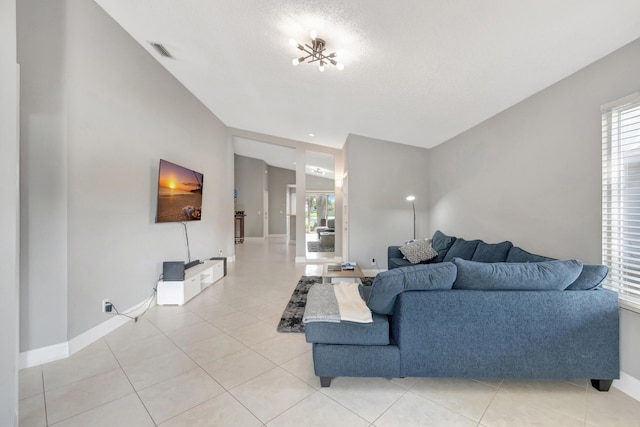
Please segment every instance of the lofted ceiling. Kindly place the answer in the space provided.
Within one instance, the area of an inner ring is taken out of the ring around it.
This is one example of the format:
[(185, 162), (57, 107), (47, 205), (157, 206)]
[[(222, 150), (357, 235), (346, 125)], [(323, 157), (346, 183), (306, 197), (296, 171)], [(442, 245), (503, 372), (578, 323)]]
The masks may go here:
[[(234, 147), (234, 153), (243, 156), (262, 160), (269, 165), (290, 170), (296, 170), (296, 149), (277, 145), (235, 136), (233, 141)], [(314, 151), (305, 151), (305, 157), (306, 163), (305, 167), (306, 173), (329, 179), (335, 179), (335, 160), (333, 155)]]
[[(468, 0), (328, 1), (289, 0), (275, 1), (252, 0), (95, 0), (99, 5), (227, 126), (341, 149), (349, 133), (428, 148), (438, 145), (640, 37), (640, 0)], [(338, 51), (344, 70), (329, 66), (321, 73), (316, 65), (304, 63), (294, 67), (290, 61), (301, 53), (289, 44), (291, 37), (302, 43), (310, 43), (309, 31), (314, 30), (325, 40), (328, 52)], [(161, 43), (174, 58), (161, 57), (148, 42)]]

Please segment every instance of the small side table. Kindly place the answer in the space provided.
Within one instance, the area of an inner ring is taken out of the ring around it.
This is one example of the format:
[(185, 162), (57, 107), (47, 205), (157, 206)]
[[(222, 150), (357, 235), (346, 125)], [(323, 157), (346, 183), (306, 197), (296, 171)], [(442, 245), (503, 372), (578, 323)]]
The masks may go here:
[(235, 243), (243, 243), (244, 239), (244, 217), (246, 216), (243, 211), (236, 211), (234, 218), (234, 227)]

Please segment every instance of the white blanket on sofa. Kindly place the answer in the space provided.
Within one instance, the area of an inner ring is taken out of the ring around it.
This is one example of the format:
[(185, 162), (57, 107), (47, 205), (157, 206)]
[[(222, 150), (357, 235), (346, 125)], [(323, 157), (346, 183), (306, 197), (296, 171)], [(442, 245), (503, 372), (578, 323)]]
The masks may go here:
[(373, 321), (371, 312), (362, 298), (359, 291), (357, 283), (351, 282), (341, 282), (334, 284), (314, 284), (308, 292), (303, 323), (316, 322), (327, 322), (338, 323), (342, 321), (347, 321), (361, 323), (372, 323)]

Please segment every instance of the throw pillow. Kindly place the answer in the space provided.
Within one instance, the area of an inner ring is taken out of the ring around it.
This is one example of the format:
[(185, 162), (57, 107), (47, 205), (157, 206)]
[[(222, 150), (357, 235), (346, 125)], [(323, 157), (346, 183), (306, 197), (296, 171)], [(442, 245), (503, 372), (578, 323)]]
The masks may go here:
[(444, 261), (444, 259), (448, 251), (454, 243), (456, 239), (456, 237), (444, 235), (439, 229), (434, 234), (432, 238), (432, 246), (437, 253), (439, 254), (434, 258), (433, 262), (439, 263)]
[(416, 264), (424, 261), (429, 260), (437, 256), (438, 254), (432, 247), (432, 239), (426, 239), (424, 240), (416, 240), (409, 243), (399, 248), (399, 249), (406, 259), (409, 260), (412, 264)]
[(576, 280), (581, 273), (583, 268), (582, 262), (575, 260), (560, 260), (532, 263), (482, 263), (455, 258), (453, 262), (457, 268), (457, 276), (453, 288), (457, 289), (478, 290), (564, 290)]
[(471, 260), (475, 252), (480, 240), (474, 240), (468, 241), (462, 238), (457, 238), (456, 240), (448, 251), (443, 261), (451, 261), (455, 258), (460, 258), (466, 260)]
[(510, 241), (505, 241), (500, 243), (490, 244), (480, 241), (471, 259), (472, 261), (483, 262), (505, 262), (508, 254), (513, 245)]
[(506, 262), (512, 263), (513, 262), (538, 262), (551, 261), (555, 259), (531, 253), (526, 251), (521, 248), (513, 246), (510, 250), (507, 257)]
[(422, 264), (414, 266), (409, 266), (397, 268), (377, 274), (373, 282), (367, 304), (373, 312), (383, 314), (393, 314), (396, 296), (405, 291), (432, 290), (450, 290), (456, 278), (456, 266), (452, 263), (439, 263), (437, 264)]

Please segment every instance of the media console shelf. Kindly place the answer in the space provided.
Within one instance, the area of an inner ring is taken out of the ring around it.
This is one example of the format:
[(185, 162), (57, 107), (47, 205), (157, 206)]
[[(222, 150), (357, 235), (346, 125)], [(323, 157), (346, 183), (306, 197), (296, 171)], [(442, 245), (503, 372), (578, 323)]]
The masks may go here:
[(158, 281), (157, 286), (157, 305), (182, 305), (211, 285), (223, 277), (225, 273), (224, 264), (224, 260), (215, 259), (217, 260), (206, 260), (202, 263), (194, 266), (185, 270), (184, 281)]

